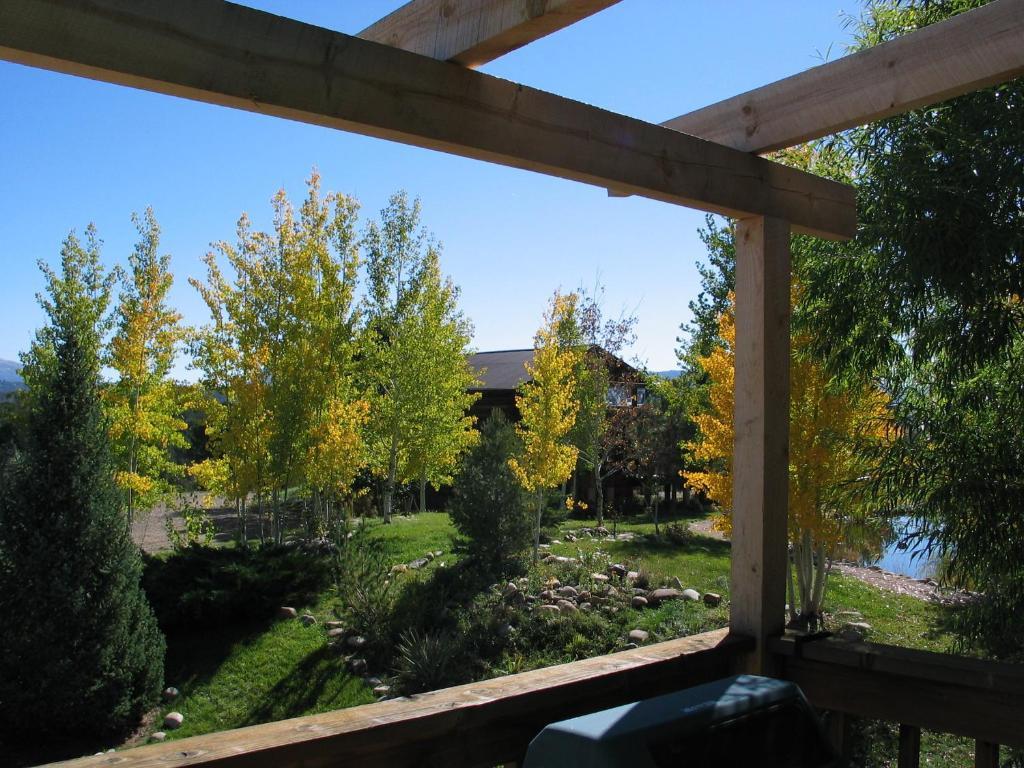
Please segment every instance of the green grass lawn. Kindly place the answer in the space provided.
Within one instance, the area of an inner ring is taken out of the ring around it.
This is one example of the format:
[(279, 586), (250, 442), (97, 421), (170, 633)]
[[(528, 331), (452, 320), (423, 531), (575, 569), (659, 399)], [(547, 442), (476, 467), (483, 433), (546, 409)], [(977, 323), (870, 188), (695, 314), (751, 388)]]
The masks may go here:
[[(181, 689), (181, 697), (163, 710), (151, 731), (159, 729), (164, 713), (175, 709), (185, 715), (184, 725), (167, 738), (177, 738), (363, 704), (376, 700), (368, 683), (346, 671), (343, 658), (327, 647), (324, 622), (334, 618), (335, 595), (328, 589), (312, 604), (293, 607), (314, 613), (319, 623), (308, 627), (296, 620), (276, 620), (260, 625), (186, 634), (170, 637), (166, 682)], [(606, 562), (623, 562), (659, 581), (678, 577), (684, 586), (723, 595), (721, 607), (710, 609), (700, 603), (676, 602), (639, 612), (628, 609), (617, 614), (602, 631), (621, 639), (632, 627), (650, 631), (652, 642), (725, 626), (728, 621), (729, 543), (696, 534), (678, 543), (579, 538), (576, 542), (564, 541), (565, 532), (594, 522), (573, 520), (561, 523), (550, 535), (562, 541), (544, 551), (581, 559), (584, 580), (590, 567), (600, 571)], [(938, 630), (943, 618), (940, 608), (907, 596), (881, 591), (856, 580), (836, 574), (830, 581), (826, 612), (857, 611), (872, 627), (871, 640), (944, 652), (952, 651), (952, 637)], [(438, 569), (450, 568), (459, 561), (457, 534), (446, 513), (426, 513), (408, 517), (397, 516), (389, 526), (374, 520), (366, 523), (372, 536), (382, 542), (392, 563), (408, 562), (440, 549), (442, 553), (423, 569), (396, 576), (401, 587), (416, 581), (427, 587)], [(557, 626), (565, 634), (565, 647), (535, 655), (521, 648), (488, 671), (491, 675), (567, 661), (600, 651), (586, 629)], [(969, 744), (953, 737), (925, 734), (925, 754), (935, 766), (969, 763)], [(639, 520), (617, 524), (617, 532), (653, 533), (653, 523)], [(887, 765), (885, 741), (893, 734), (882, 727), (872, 765)], [(534, 585), (558, 571), (558, 566), (542, 564), (530, 578)]]

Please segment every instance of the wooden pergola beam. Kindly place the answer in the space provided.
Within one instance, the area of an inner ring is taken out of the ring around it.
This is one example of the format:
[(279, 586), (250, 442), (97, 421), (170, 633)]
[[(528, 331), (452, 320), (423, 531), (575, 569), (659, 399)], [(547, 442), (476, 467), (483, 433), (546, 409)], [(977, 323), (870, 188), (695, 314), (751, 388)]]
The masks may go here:
[(1024, 0), (995, 0), (991, 3), (895, 39), (662, 123), (666, 127), (747, 152), (762, 153), (794, 145), (1010, 80), (1024, 73)]
[(454, 65), (304, 23), (218, 0), (5, 0), (0, 6), (0, 59), (134, 87), (368, 135), (601, 186), (613, 186), (630, 193), (740, 218), (761, 215), (784, 218), (801, 231), (831, 238), (852, 237), (857, 222), (852, 188), (665, 128)]
[(615, 4), (621, 0), (549, 0), (543, 3), (532, 0), (412, 0), (361, 32), (359, 37), (441, 60), (447, 60), (471, 67), (484, 64)]

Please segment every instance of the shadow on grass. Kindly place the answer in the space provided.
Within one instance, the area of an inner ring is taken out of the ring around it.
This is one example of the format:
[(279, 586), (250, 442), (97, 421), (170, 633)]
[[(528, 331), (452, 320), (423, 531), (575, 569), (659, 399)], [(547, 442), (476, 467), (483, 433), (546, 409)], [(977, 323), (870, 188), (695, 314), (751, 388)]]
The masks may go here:
[(349, 674), (344, 667), (344, 660), (332, 649), (325, 646), (317, 649), (305, 657), (261, 699), (259, 705), (252, 709), (238, 726), (253, 725), (323, 711), (371, 702), (373, 698), (362, 680)]
[(454, 611), (470, 604), (477, 595), (486, 590), (498, 577), (484, 573), (471, 560), (463, 560), (451, 567), (434, 569), (427, 578), (410, 582), (405, 585), (395, 603), (392, 613), (394, 629), (393, 641), (398, 639), (398, 634), (404, 629), (415, 629), (421, 632), (437, 631), (451, 628), (454, 621)]
[(165, 681), (187, 693), (208, 682), (215, 676), (222, 665), (232, 654), (238, 645), (255, 641), (268, 630), (272, 622), (268, 621), (250, 623), (244, 626), (229, 626), (188, 632), (180, 631), (167, 635), (167, 653), (165, 661)]
[(680, 555), (696, 555), (701, 554), (713, 556), (728, 556), (731, 550), (730, 541), (695, 534), (682, 541), (676, 542), (664, 537), (657, 539), (650, 538), (625, 542), (615, 542), (616, 546), (615, 552), (630, 558), (641, 558), (645, 555), (651, 555), (655, 554), (667, 556)]

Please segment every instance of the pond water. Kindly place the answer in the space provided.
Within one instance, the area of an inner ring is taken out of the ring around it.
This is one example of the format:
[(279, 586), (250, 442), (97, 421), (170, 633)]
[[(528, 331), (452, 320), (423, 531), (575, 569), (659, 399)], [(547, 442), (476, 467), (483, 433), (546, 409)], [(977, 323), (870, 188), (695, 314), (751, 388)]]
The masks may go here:
[(920, 542), (914, 542), (908, 547), (901, 550), (898, 546), (903, 533), (913, 520), (909, 518), (900, 518), (894, 522), (896, 537), (885, 549), (879, 558), (873, 561), (867, 561), (864, 565), (876, 565), (887, 571), (904, 575), (914, 578), (930, 578), (935, 576), (936, 563), (934, 557), (930, 557), (924, 553), (924, 545)]

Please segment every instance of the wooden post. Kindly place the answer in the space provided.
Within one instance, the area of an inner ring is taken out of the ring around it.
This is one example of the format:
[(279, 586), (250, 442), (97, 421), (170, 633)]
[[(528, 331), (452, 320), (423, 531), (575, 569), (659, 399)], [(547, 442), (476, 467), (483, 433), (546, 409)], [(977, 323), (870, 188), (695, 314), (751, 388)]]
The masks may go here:
[(828, 736), (838, 756), (838, 760), (835, 765), (844, 768), (849, 765), (851, 718), (844, 712), (833, 710), (828, 713), (826, 718)]
[(790, 228), (788, 222), (768, 216), (738, 220), (735, 234), (736, 268), (735, 432), (733, 472), (733, 498), (730, 630), (753, 637), (757, 644), (746, 670), (755, 673), (769, 672), (765, 639), (783, 632), (785, 620), (785, 583), (787, 563), (787, 517), (790, 337)]
[(998, 768), (999, 764), (999, 745), (997, 744), (980, 740), (976, 740), (975, 747), (975, 768)]
[(921, 728), (900, 723), (899, 732), (898, 768), (918, 768), (920, 763)]

